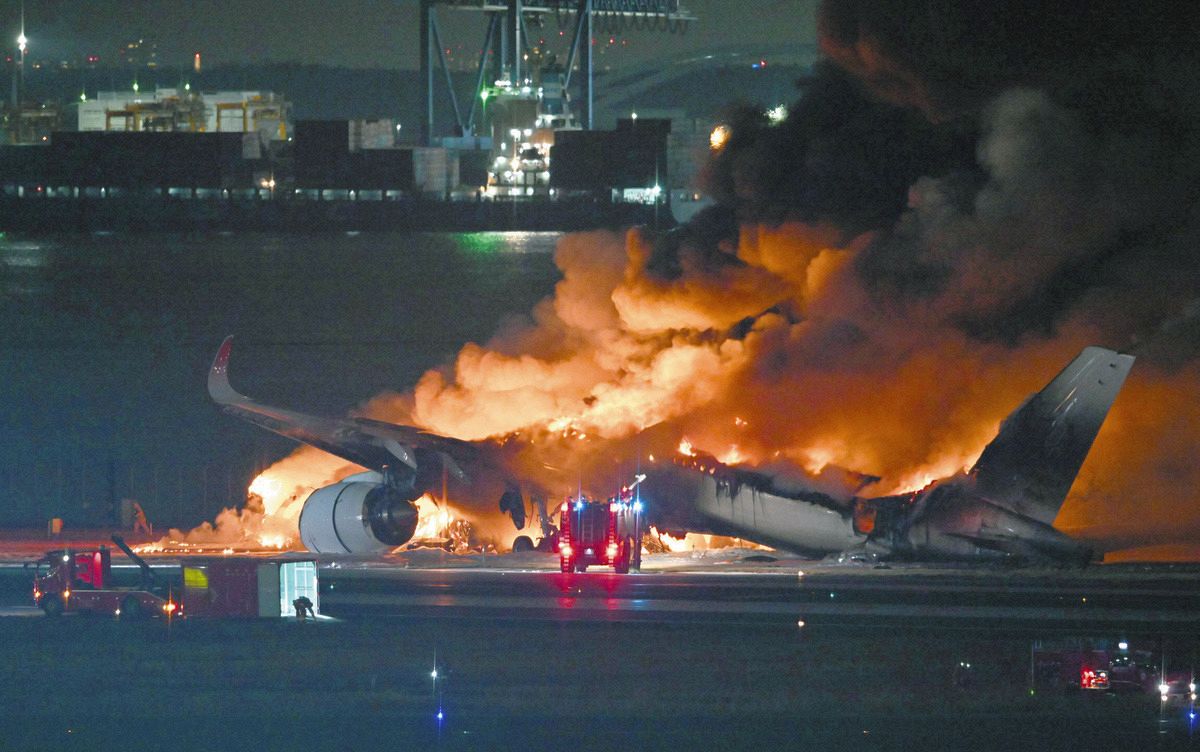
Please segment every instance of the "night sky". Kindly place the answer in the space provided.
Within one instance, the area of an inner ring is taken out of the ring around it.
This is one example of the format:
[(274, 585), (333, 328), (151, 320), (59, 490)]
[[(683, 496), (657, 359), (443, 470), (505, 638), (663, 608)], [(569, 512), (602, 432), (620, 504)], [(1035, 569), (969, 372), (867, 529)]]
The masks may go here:
[[(25, 0), (26, 28), (32, 59), (79, 58), (90, 53), (109, 60), (122, 41), (140, 36), (157, 40), (160, 65), (189, 65), (193, 52), (201, 51), (206, 65), (253, 62), (300, 62), (355, 67), (417, 68), (418, 8), (417, 2), (377, 2), (370, 0), (268, 0), (251, 4), (206, 0)], [(647, 61), (657, 55), (671, 55), (732, 45), (770, 45), (812, 43), (815, 39), (813, 0), (765, 0), (756, 8), (727, 0), (686, 0), (684, 6), (699, 17), (685, 35), (632, 31), (618, 36), (629, 45), (605, 60), (612, 65)], [(476, 56), (485, 27), (480, 13), (445, 10), (440, 10), (446, 46), (456, 49), (460, 42), (467, 59)], [(20, 0), (0, 2), (0, 28), (13, 49), (20, 26)], [(557, 34), (558, 26), (551, 16), (543, 29), (549, 35)]]

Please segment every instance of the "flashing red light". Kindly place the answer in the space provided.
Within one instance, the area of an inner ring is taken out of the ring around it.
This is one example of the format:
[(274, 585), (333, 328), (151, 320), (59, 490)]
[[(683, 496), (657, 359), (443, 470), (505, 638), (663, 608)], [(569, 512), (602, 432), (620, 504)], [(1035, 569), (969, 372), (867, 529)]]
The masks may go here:
[(1081, 672), (1080, 687), (1084, 689), (1107, 689), (1109, 685), (1109, 681), (1107, 672), (1102, 670), (1098, 671), (1088, 668), (1083, 668)]

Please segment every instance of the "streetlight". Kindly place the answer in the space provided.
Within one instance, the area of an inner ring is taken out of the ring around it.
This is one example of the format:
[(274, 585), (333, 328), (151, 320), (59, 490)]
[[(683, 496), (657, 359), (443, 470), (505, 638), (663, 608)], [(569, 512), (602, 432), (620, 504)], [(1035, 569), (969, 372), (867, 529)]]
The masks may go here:
[(26, 53), (28, 45), (28, 39), (24, 32), (24, 22), (22, 13), (22, 29), (17, 39), (19, 53), (18, 76), (18, 84), (14, 93), (16, 100), (13, 104), (18, 107), (24, 98), (24, 73)]

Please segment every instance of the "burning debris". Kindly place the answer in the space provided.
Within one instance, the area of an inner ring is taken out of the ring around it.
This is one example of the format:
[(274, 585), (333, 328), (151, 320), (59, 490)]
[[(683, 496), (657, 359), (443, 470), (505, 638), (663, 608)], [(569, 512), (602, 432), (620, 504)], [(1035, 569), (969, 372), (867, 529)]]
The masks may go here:
[[(566, 236), (555, 254), (563, 278), (526, 327), (508, 328), (486, 344), (466, 344), (452, 364), (426, 373), (410, 393), (374, 398), (361, 414), (457, 438), (508, 443), (514, 472), (564, 491), (564, 472), (599, 492), (653, 457), (707, 453), (740, 468), (791, 475), (797, 487), (848, 499), (869, 482), (880, 495), (913, 490), (971, 467), (1005, 415), (1084, 345), (1099, 343), (1138, 354), (1139, 370), (1115, 408), (1058, 520), (1077, 530), (1115, 519), (1172, 519), (1175, 537), (1200, 529), (1195, 503), (1200, 473), (1192, 459), (1200, 442), (1200, 254), (1195, 190), (1200, 154), (1196, 53), (1175, 4), (1127, 5), (1104, 2), (1085, 13), (1055, 5), (1032, 30), (1025, 3), (894, 4), (839, 0), (821, 8), (822, 45), (831, 60), (779, 123), (758, 110), (734, 111), (715, 135), (707, 179), (719, 204), (665, 237), (597, 232)], [(232, 541), (279, 534), (296, 546), (295, 520), (306, 491), (354, 472), (343, 461), (302, 448), (255, 480), (263, 508), (224, 512), (215, 525), (175, 537)], [(469, 520), (472, 538), (506, 547), (519, 531), (495, 508), (422, 506), (419, 526), (444, 531), (455, 520)]]

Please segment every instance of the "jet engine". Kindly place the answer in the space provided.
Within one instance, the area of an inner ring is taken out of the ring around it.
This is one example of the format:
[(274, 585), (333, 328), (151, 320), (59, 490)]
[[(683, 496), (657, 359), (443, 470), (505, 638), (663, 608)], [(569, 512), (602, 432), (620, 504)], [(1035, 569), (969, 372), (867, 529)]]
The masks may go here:
[(308, 550), (315, 553), (370, 554), (387, 550), (407, 542), (414, 534), (418, 520), (418, 510), (402, 492), (384, 483), (381, 473), (363, 472), (312, 492), (304, 503), (299, 522), (300, 539)]

